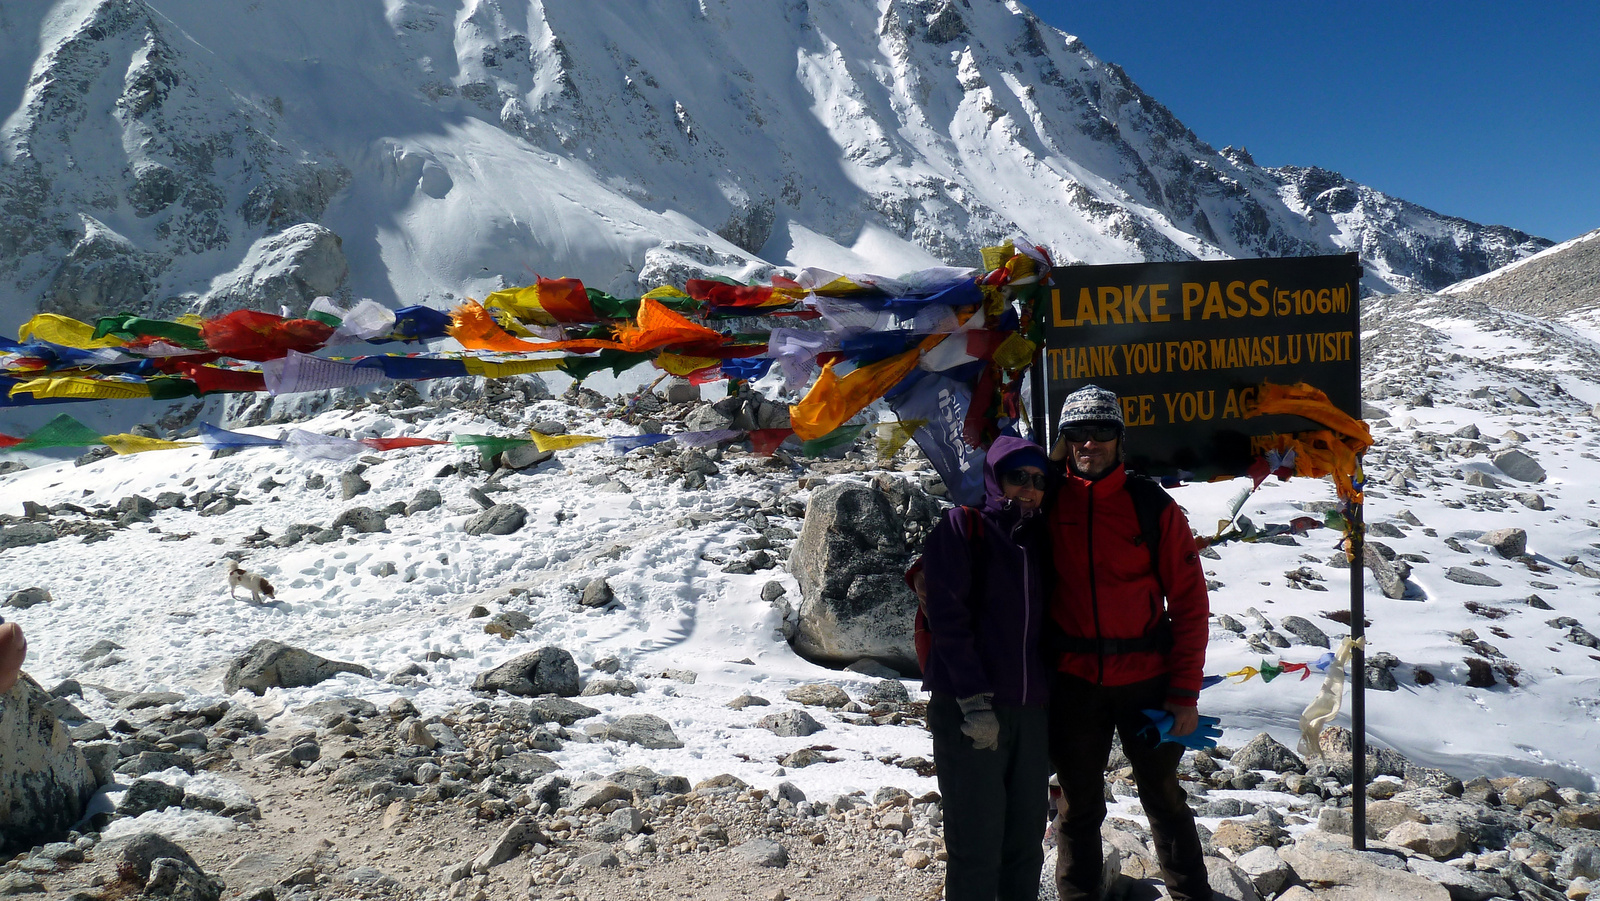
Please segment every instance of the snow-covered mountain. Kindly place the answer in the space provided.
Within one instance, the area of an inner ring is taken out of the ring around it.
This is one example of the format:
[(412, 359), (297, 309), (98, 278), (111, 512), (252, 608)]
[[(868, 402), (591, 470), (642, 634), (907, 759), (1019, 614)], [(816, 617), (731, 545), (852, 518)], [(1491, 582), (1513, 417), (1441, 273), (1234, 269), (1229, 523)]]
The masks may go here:
[(13, 323), (41, 308), (87, 317), (103, 311), (210, 312), (242, 306), (302, 308), (316, 294), (369, 296), (391, 304), (445, 303), (541, 275), (572, 275), (619, 294), (708, 271), (748, 277), (799, 265), (893, 273), (941, 262), (973, 265), (979, 248), (1020, 233), (1048, 246), (1059, 261), (1103, 262), (1361, 252), (1372, 291), (1434, 290), (1532, 254), (1550, 242), (1433, 213), (1315, 168), (1262, 169), (1242, 150), (1215, 150), (1112, 65), (1012, 0), (672, 0), (329, 3), (307, 0), (220, 5), (204, 0), (59, 0), (0, 7), (0, 307)]

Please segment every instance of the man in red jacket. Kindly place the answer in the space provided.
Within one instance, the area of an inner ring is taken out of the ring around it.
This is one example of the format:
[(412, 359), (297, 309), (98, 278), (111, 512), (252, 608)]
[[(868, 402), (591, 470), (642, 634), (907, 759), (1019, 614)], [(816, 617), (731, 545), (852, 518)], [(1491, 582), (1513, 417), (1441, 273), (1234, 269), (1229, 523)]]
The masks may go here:
[[(1058, 442), (1051, 457), (1065, 467), (1049, 516), (1055, 575), (1049, 618), (1057, 627), (1045, 641), (1057, 663), (1049, 714), (1051, 754), (1065, 802), (1058, 818), (1057, 886), (1062, 901), (1101, 898), (1101, 825), (1106, 814), (1104, 773), (1115, 731), (1130, 762), (1166, 884), (1175, 901), (1210, 901), (1212, 894), (1193, 816), (1176, 772), (1184, 747), (1174, 743), (1154, 744), (1139, 732), (1151, 723), (1142, 710), (1165, 710), (1173, 715), (1172, 735), (1183, 736), (1195, 731), (1209, 616), (1205, 579), (1190, 528), (1179, 507), (1155, 484), (1123, 468), (1124, 419), (1116, 395), (1091, 385), (1071, 394), (1063, 404)], [(1146, 540), (1152, 528), (1158, 529), (1154, 553)]]

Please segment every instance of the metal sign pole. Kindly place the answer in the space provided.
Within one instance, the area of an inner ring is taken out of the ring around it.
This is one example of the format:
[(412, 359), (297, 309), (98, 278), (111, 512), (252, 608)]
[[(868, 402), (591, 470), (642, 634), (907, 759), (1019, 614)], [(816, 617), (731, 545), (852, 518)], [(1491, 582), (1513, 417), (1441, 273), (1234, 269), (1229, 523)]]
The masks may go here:
[[(1352, 747), (1352, 843), (1355, 850), (1366, 850), (1366, 789), (1365, 676), (1364, 651), (1361, 641), (1364, 637), (1364, 575), (1365, 563), (1364, 540), (1364, 504), (1358, 501), (1349, 507), (1351, 561), (1350, 627), (1352, 639), (1355, 643), (1350, 659), (1350, 677), (1353, 681), (1351, 717)], [(1358, 459), (1356, 476), (1362, 469)]]

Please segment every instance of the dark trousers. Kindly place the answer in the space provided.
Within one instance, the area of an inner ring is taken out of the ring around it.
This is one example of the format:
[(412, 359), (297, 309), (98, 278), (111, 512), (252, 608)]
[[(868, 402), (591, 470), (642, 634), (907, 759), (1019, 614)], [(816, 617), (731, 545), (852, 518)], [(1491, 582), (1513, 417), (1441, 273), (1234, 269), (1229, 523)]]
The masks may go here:
[(997, 750), (977, 750), (960, 729), (964, 718), (954, 698), (935, 691), (929, 701), (928, 718), (943, 808), (943, 831), (948, 856), (944, 901), (1037, 901), (1043, 860), (1042, 838), (1047, 819), (1049, 766), (1046, 708), (996, 706), (1000, 730)]
[(1212, 896), (1202, 850), (1187, 797), (1177, 777), (1177, 767), (1185, 747), (1171, 743), (1156, 745), (1136, 733), (1150, 722), (1140, 711), (1162, 708), (1166, 699), (1165, 677), (1117, 687), (1098, 686), (1062, 672), (1053, 682), (1050, 715), (1050, 752), (1064, 798), (1056, 822), (1058, 838), (1056, 881), (1061, 901), (1099, 901), (1105, 888), (1100, 884), (1103, 862), (1100, 830), (1106, 814), (1104, 770), (1109, 757), (1114, 729), (1120, 735), (1122, 747), (1132, 766), (1140, 801), (1146, 814), (1165, 883), (1174, 901), (1210, 901)]

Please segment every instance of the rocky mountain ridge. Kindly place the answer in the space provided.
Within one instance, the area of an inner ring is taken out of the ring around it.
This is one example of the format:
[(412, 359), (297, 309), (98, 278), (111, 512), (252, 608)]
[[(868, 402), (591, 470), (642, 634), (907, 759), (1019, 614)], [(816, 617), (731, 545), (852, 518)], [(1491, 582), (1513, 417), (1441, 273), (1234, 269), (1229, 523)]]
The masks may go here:
[(542, 275), (574, 275), (619, 293), (713, 271), (746, 278), (805, 265), (897, 272), (938, 262), (973, 265), (979, 248), (1024, 233), (1069, 263), (1361, 252), (1372, 291), (1428, 290), (1497, 268), (1549, 245), (1523, 233), (1438, 215), (1316, 168), (1262, 169), (1241, 149), (1214, 150), (1125, 75), (1012, 0), (791, 0), (771, 5), (702, 0), (687, 5), (471, 2), (459, 10), (423, 0), (390, 3), (385, 11), (328, 8), (305, 0), (224, 10), (198, 0), (99, 0), (9, 9), (0, 15), (0, 101), (7, 109), (0, 162), (0, 277), (6, 281), (4, 318), (19, 321), (40, 308), (90, 318), (104, 312), (215, 312), (242, 306), (300, 309), (318, 293), (440, 305)]

